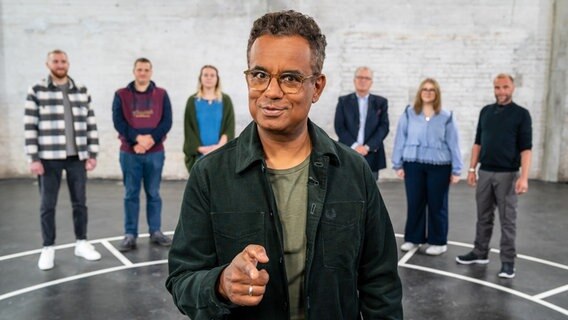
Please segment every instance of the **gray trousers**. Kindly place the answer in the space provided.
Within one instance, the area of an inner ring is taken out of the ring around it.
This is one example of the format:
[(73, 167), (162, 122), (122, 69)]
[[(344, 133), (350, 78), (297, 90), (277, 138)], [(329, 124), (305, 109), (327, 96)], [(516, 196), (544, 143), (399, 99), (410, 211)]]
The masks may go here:
[(500, 257), (502, 262), (514, 262), (516, 255), (515, 243), (516, 231), (516, 221), (518, 200), (515, 191), (515, 184), (518, 178), (518, 172), (494, 172), (479, 170), (476, 192), (477, 214), (476, 235), (473, 252), (479, 256), (486, 256), (489, 251), (489, 245), (491, 238), (494, 224), (495, 208), (498, 208), (501, 229), (500, 252)]

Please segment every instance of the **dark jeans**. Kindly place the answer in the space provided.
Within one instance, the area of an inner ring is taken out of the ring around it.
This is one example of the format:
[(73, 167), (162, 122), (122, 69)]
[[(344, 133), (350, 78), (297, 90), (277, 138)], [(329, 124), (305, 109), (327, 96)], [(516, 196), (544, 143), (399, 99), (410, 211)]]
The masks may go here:
[(43, 242), (43, 246), (52, 246), (55, 242), (56, 235), (55, 212), (62, 175), (62, 171), (66, 170), (66, 178), (71, 200), (73, 211), (74, 232), (77, 240), (82, 240), (86, 239), (87, 224), (88, 217), (86, 203), (86, 182), (87, 178), (85, 166), (85, 162), (76, 156), (61, 160), (41, 160), (45, 173), (38, 177), (41, 200), (41, 204), (40, 211)]
[(403, 166), (405, 174), (405, 183), (407, 198), (407, 220), (405, 230), (405, 241), (417, 244), (426, 243), (433, 245), (446, 245), (447, 241), (448, 227), (448, 198), (451, 170), (451, 165), (436, 165), (413, 162), (404, 162)]
[(125, 223), (124, 224), (125, 234), (130, 234), (138, 237), (138, 226), (140, 206), (140, 198), (141, 184), (143, 183), (146, 196), (146, 212), (148, 225), (150, 234), (161, 229), (161, 215), (162, 201), (159, 193), (161, 178), (165, 157), (164, 151), (148, 153), (149, 154), (135, 154), (120, 151), (120, 163), (123, 174), (123, 182), (125, 187), (124, 208)]

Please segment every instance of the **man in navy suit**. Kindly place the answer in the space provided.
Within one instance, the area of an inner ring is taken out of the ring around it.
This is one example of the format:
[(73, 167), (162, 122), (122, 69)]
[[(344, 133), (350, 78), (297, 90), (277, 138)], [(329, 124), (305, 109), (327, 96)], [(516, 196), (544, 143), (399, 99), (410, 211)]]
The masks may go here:
[(358, 67), (355, 72), (354, 83), (356, 92), (343, 96), (339, 97), (335, 115), (335, 130), (340, 142), (350, 147), (366, 158), (376, 180), (378, 177), (378, 171), (386, 167), (386, 163), (383, 142), (389, 131), (388, 108), (388, 101), (383, 97), (369, 93), (373, 82), (373, 74), (371, 69), (367, 67)]

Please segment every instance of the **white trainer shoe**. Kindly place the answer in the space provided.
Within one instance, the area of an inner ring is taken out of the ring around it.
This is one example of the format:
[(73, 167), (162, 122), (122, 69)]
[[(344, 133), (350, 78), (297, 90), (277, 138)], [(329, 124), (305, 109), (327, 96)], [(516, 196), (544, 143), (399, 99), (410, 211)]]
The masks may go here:
[(425, 251), (426, 254), (428, 255), (437, 256), (435, 255), (440, 255), (445, 252), (447, 251), (447, 245), (430, 245)]
[(406, 252), (419, 247), (420, 246), (419, 244), (415, 244), (410, 242), (405, 242), (405, 243), (401, 245), (400, 249), (405, 252)]
[(54, 247), (52, 246), (47, 246), (42, 249), (38, 263), (38, 268), (41, 270), (49, 270), (53, 268), (54, 266)]
[(101, 259), (101, 257), (100, 253), (96, 251), (94, 247), (90, 243), (85, 240), (77, 240), (74, 253), (76, 256), (81, 257), (87, 260), (93, 261)]

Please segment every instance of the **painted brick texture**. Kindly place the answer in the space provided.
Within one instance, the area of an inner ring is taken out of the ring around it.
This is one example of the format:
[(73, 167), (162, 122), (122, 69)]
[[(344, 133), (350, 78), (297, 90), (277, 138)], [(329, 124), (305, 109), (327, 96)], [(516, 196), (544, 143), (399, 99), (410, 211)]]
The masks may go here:
[[(357, 66), (366, 65), (375, 70), (373, 92), (389, 99), (391, 131), (386, 141), (386, 156), (390, 158), (397, 122), (405, 106), (412, 102), (417, 85), (425, 77), (437, 78), (442, 88), (443, 107), (453, 111), (459, 124), (462, 153), (467, 167), (479, 111), (485, 105), (493, 102), (492, 79), (498, 72), (508, 72), (517, 78), (516, 102), (529, 109), (533, 118), (534, 155), (530, 178), (540, 178), (548, 74), (550, 61), (553, 1), (448, 1), (372, 1), (342, 2), (327, 0), (311, 1), (168, 1), (161, 4), (154, 1), (104, 1), (90, 2), (3, 0), (0, 6), (0, 109), (3, 115), (0, 119), (0, 143), (9, 150), (7, 156), (0, 158), (0, 178), (29, 176), (23, 149), (23, 108), (27, 87), (48, 74), (44, 64), (46, 53), (55, 48), (67, 50), (71, 64), (70, 75), (87, 86), (91, 93), (98, 122), (101, 145), (98, 168), (89, 176), (103, 178), (121, 178), (118, 160), (119, 141), (112, 124), (111, 107), (114, 91), (132, 80), (132, 62), (141, 55), (153, 61), (154, 81), (169, 92), (173, 107), (174, 124), (166, 142), (165, 178), (180, 179), (188, 177), (183, 162), (183, 114), (187, 97), (195, 91), (199, 68), (206, 63), (219, 67), (224, 92), (232, 97), (235, 107), (238, 133), (250, 122), (246, 85), (242, 72), (246, 67), (246, 44), (252, 22), (264, 12), (283, 9), (294, 9), (313, 16), (327, 36), (328, 44), (324, 72), (328, 78), (327, 87), (319, 102), (312, 106), (311, 118), (334, 137), (333, 118), (338, 97), (353, 90), (353, 72)], [(391, 169), (385, 169), (380, 176), (386, 178), (396, 178)], [(563, 143), (563, 154), (568, 155), (567, 143)]]

